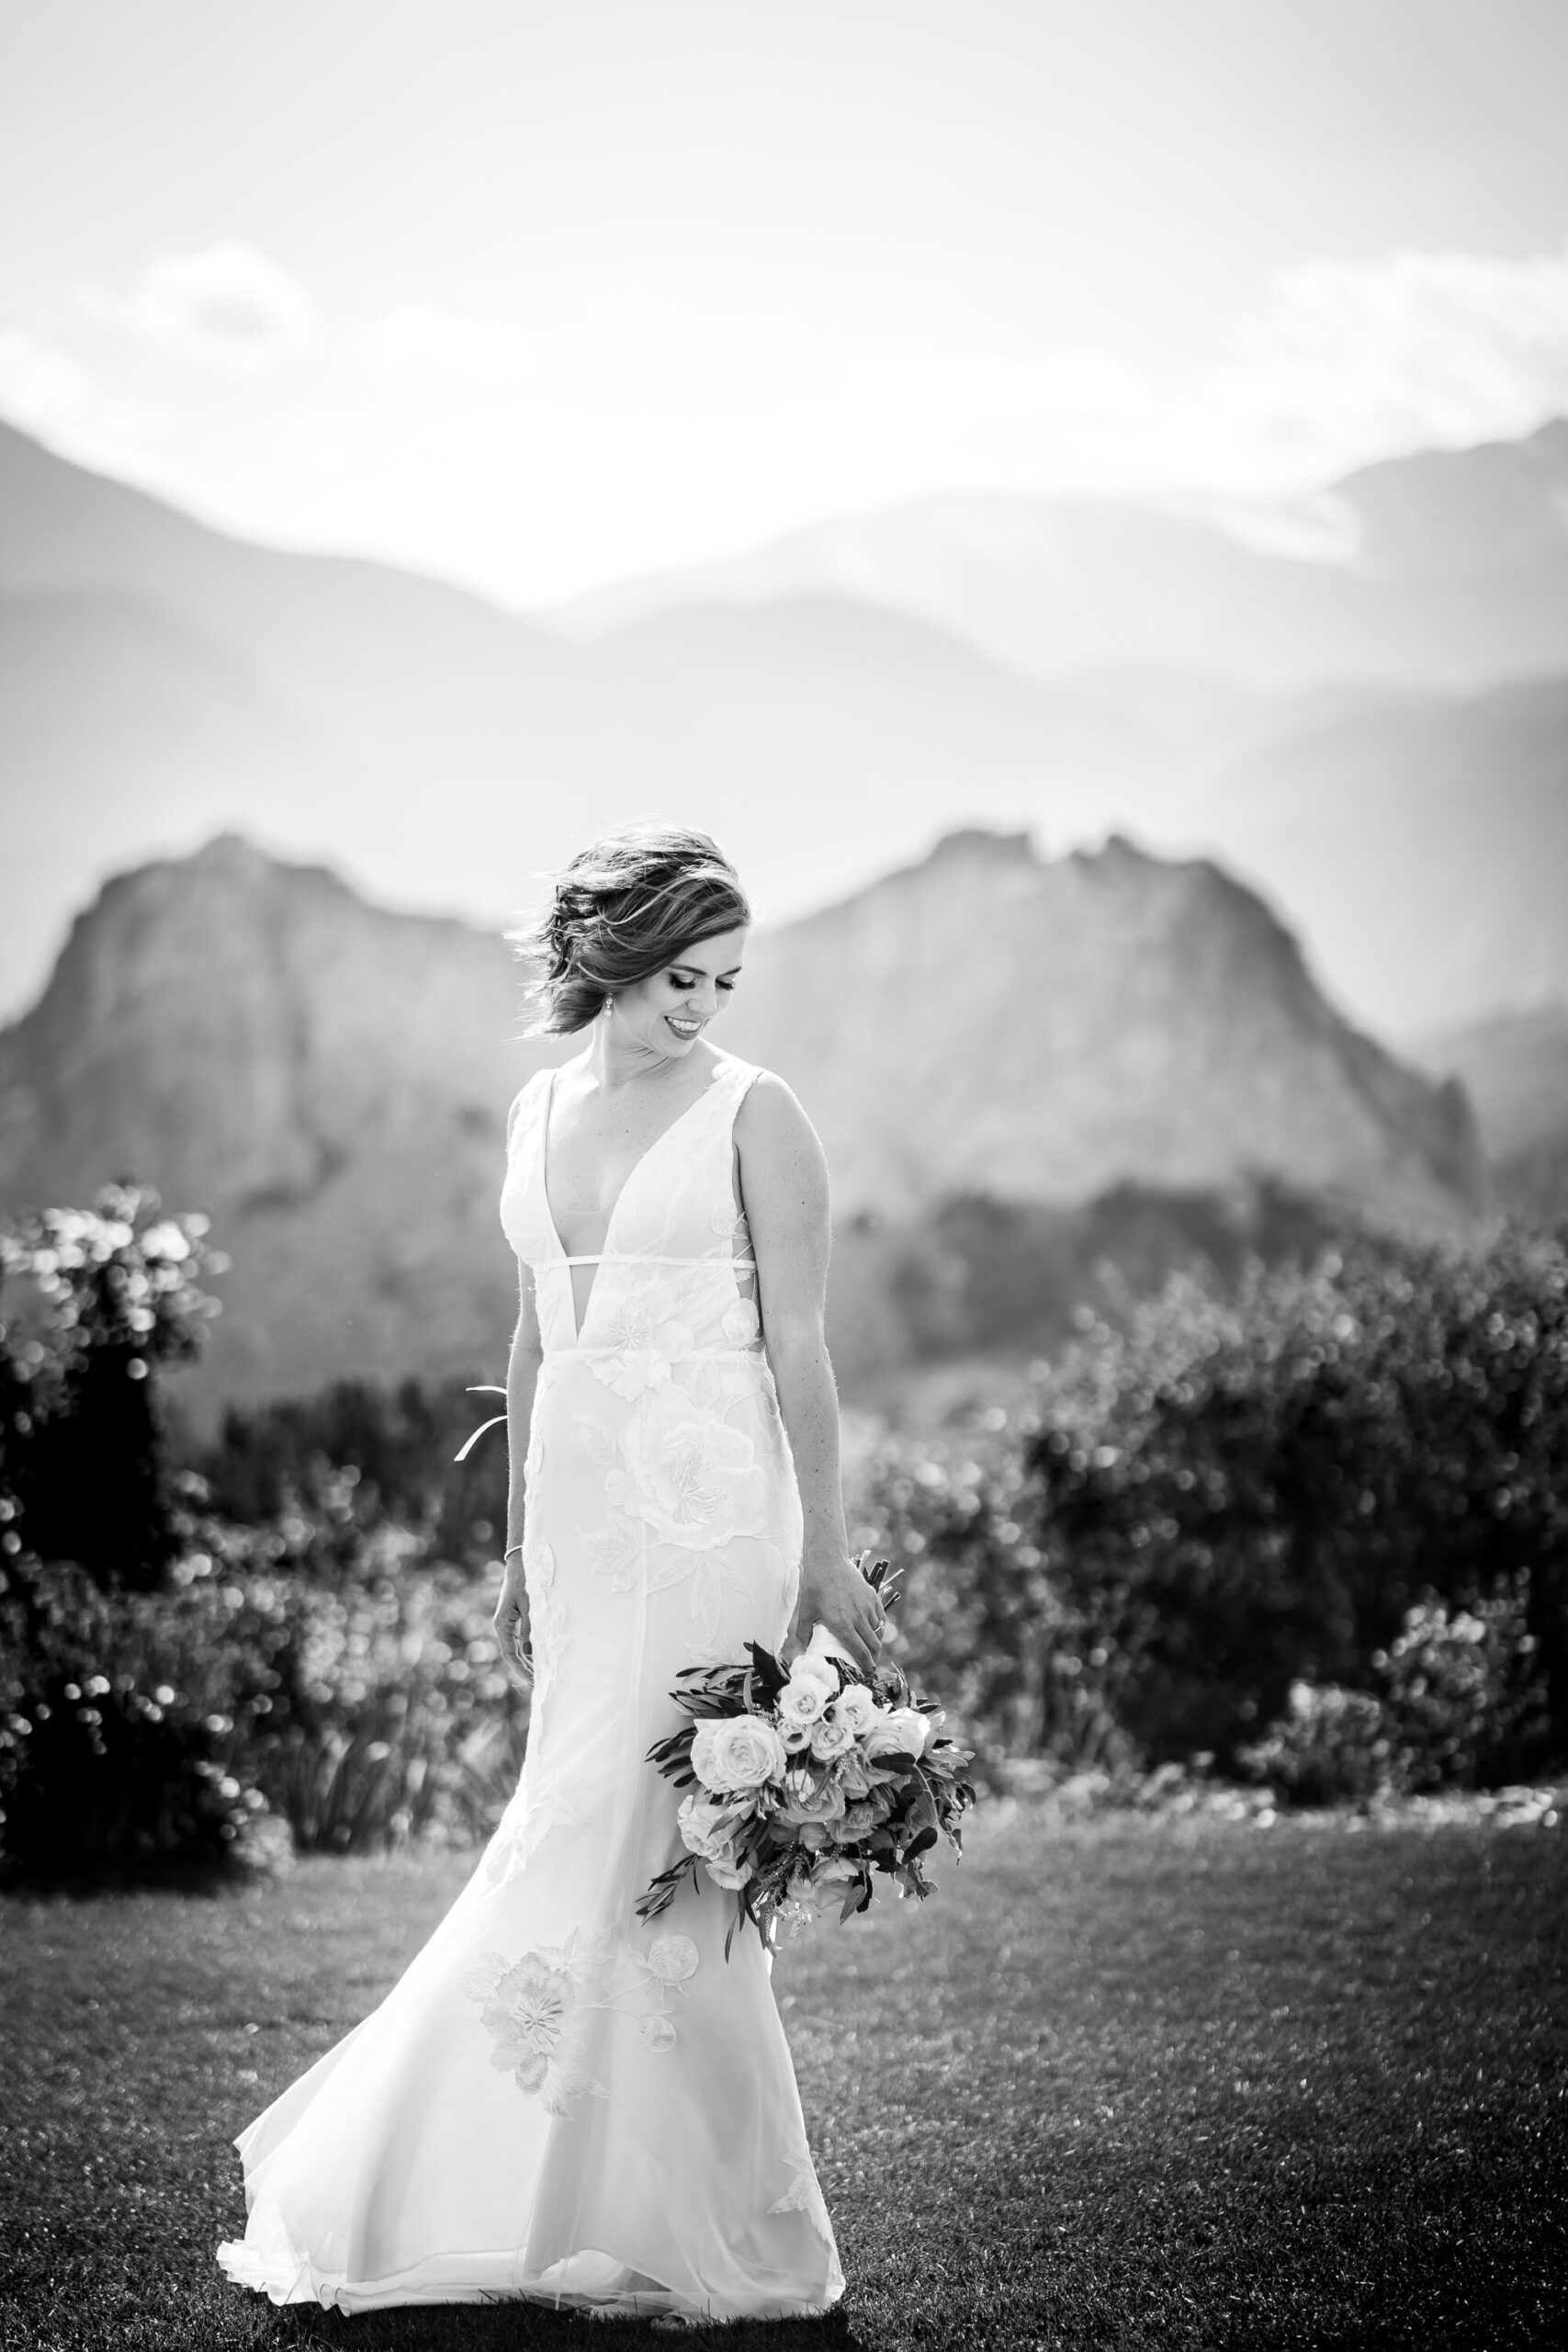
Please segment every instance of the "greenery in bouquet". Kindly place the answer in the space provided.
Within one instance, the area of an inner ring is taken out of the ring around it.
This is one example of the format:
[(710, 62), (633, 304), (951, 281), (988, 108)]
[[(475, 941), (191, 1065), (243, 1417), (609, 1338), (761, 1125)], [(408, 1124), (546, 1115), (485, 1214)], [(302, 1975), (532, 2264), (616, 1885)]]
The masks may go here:
[[(942, 1835), (961, 1853), (961, 1818), (975, 1798), (964, 1772), (971, 1755), (942, 1732), (942, 1711), (913, 1691), (896, 1665), (863, 1675), (818, 1625), (807, 1645), (787, 1666), (758, 1644), (748, 1644), (749, 1661), (682, 1670), (674, 1698), (693, 1720), (649, 1750), (649, 1759), (686, 1794), (678, 1814), (684, 1855), (652, 1881), (637, 1907), (643, 1919), (656, 1918), (699, 1870), (737, 1898), (737, 1926), (749, 1917), (765, 1936), (776, 1917), (812, 1917), (824, 1902), (838, 1902), (841, 1922), (871, 1905), (878, 1875), (894, 1879), (900, 1896), (931, 1892), (922, 1861)], [(888, 1563), (879, 1559), (866, 1573), (885, 1600), (892, 1599)]]

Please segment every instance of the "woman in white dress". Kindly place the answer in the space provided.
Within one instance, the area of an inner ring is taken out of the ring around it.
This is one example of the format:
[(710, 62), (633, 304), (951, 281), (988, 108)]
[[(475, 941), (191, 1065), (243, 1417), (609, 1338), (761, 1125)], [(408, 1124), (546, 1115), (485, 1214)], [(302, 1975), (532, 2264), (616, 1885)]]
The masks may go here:
[(826, 1170), (815, 1131), (782, 1081), (711, 1046), (704, 1034), (739, 979), (750, 915), (734, 871), (705, 835), (675, 831), (613, 836), (580, 854), (562, 875), (538, 938), (544, 1030), (590, 1033), (583, 1054), (529, 1080), (512, 1109), (501, 1216), (521, 1266), (521, 1308), (506, 1385), (513, 1479), (497, 1637), (536, 1676), (527, 1755), (518, 1789), (467, 1888), (386, 2000), (241, 2134), (250, 2217), (245, 2239), (219, 2248), (229, 2276), (281, 2301), (312, 2299), (341, 2309), (519, 2295), (681, 2322), (820, 2312), (843, 2291), (833, 2233), (814, 2170), (765, 1950), (749, 1925), (724, 1949), (735, 1910), (720, 1859), (650, 1927), (637, 1918), (637, 1897), (680, 1852), (676, 1791), (646, 1760), (649, 1747), (684, 1720), (669, 1697), (682, 1666), (726, 1661), (823, 1623), (863, 1666), (875, 1658), (883, 1611), (849, 1556), (839, 1478), (837, 1405), (822, 1330), (829, 1238)]

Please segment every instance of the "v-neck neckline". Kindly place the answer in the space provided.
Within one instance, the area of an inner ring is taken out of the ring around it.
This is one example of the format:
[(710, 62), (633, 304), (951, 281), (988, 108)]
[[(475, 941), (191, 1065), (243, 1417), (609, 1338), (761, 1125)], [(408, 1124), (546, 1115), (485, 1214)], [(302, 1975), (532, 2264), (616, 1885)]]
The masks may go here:
[(558, 1067), (552, 1067), (545, 1102), (538, 1157), (539, 1184), (545, 1221), (558, 1261), (567, 1271), (571, 1300), (574, 1343), (580, 1343), (598, 1283), (598, 1269), (610, 1253), (609, 1246), (623, 1201), (632, 1182), (651, 1156), (709, 1096), (717, 1081), (716, 1072), (707, 1087), (661, 1130), (639, 1154), (618, 1188), (607, 1217), (602, 1251), (583, 1254), (576, 1262), (597, 1261), (580, 1316), (572, 1279), (574, 1261), (562, 1241), (548, 1197), (547, 1178), (549, 1131)]

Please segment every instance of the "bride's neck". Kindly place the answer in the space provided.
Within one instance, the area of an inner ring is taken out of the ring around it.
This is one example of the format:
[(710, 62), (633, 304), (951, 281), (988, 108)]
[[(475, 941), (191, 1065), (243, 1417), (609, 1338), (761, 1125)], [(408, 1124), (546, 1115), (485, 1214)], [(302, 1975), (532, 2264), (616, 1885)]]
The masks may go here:
[(656, 1084), (676, 1080), (686, 1061), (660, 1052), (657, 1048), (614, 1035), (613, 1023), (601, 1019), (595, 1023), (588, 1057), (588, 1068), (602, 1090), (612, 1094), (637, 1080), (645, 1079)]

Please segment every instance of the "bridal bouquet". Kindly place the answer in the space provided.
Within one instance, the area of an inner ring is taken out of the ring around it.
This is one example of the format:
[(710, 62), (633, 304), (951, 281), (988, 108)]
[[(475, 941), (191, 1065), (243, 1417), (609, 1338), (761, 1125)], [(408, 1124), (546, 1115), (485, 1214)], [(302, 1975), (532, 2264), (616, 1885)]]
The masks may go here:
[[(841, 1921), (870, 1905), (877, 1874), (894, 1878), (901, 1894), (923, 1897), (930, 1890), (920, 1862), (942, 1833), (961, 1850), (961, 1817), (975, 1797), (963, 1771), (971, 1756), (941, 1733), (942, 1711), (911, 1692), (903, 1674), (890, 1664), (863, 1676), (819, 1625), (807, 1646), (786, 1667), (759, 1645), (748, 1644), (749, 1662), (682, 1670), (674, 1698), (694, 1720), (649, 1751), (660, 1771), (689, 1792), (677, 1816), (686, 1854), (653, 1880), (637, 1907), (649, 1921), (667, 1908), (682, 1883), (703, 1867), (714, 1883), (737, 1894), (737, 1925), (749, 1917), (764, 1935), (780, 1911), (807, 1917), (821, 1898), (841, 1901)], [(875, 1562), (867, 1578), (890, 1600), (886, 1561)]]

